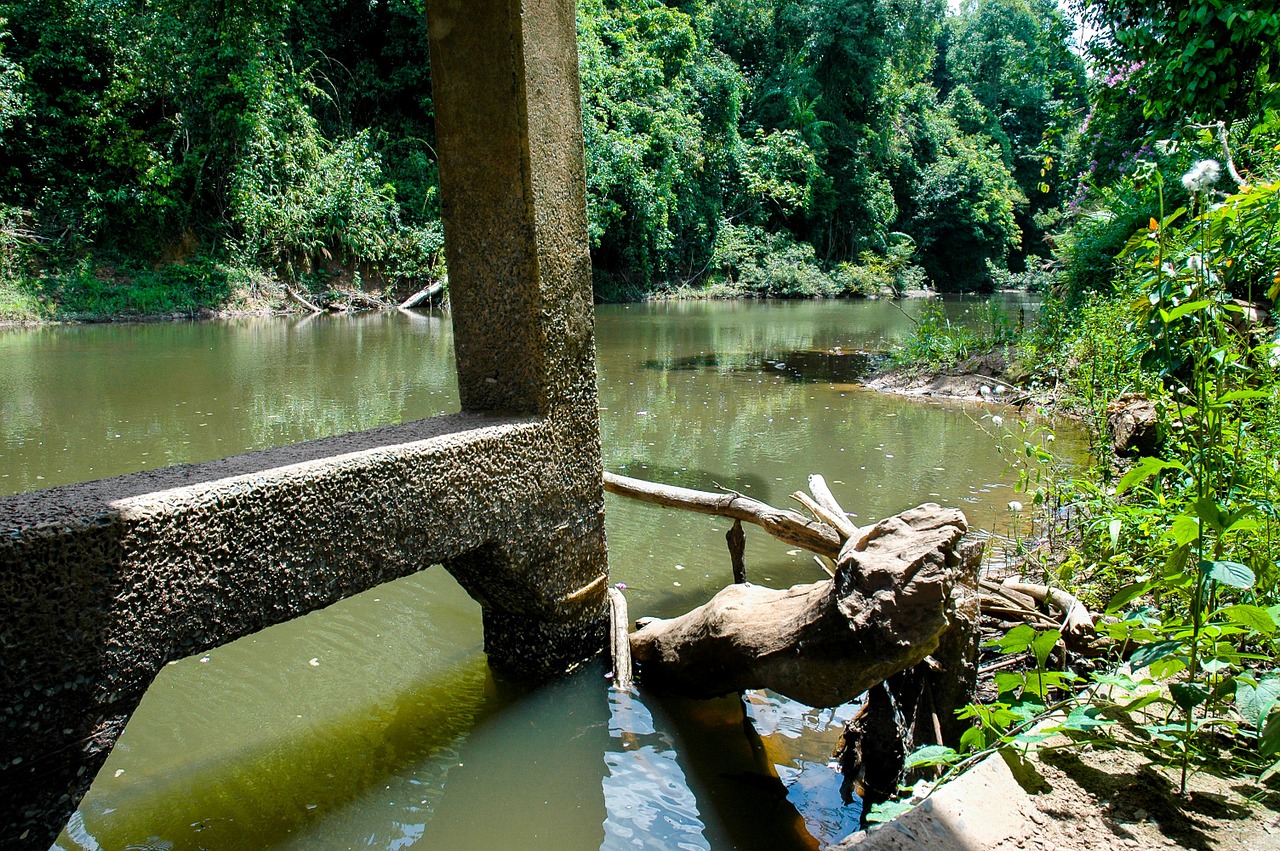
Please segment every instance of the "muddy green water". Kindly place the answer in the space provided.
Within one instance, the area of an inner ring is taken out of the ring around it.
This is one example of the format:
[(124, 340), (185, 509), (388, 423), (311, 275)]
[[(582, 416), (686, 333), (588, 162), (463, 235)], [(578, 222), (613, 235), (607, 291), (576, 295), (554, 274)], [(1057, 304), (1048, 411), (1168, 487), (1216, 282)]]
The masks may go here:
[[(443, 570), (429, 570), (203, 655), (173, 663), (159, 676), (57, 847), (64, 849), (184, 848), (695, 849), (812, 848), (849, 830), (857, 810), (840, 806), (824, 757), (842, 712), (820, 712), (758, 694), (749, 712), (769, 748), (746, 731), (737, 699), (697, 703), (609, 693), (602, 662), (539, 689), (518, 690), (492, 680), (484, 661), (479, 609)], [(811, 472), (824, 472), (838, 499), (864, 523), (927, 500), (963, 507), (976, 527), (1007, 529), (1012, 489), (985, 410), (886, 398), (854, 385), (862, 360), (821, 353), (877, 348), (909, 332), (909, 319), (886, 301), (659, 305), (599, 308), (596, 321), (605, 467), (633, 475), (702, 488), (724, 485), (781, 505)], [(399, 314), (174, 324), (86, 326), (0, 332), (0, 494), (113, 475), (454, 411), (458, 407), (448, 317)], [(607, 508), (612, 580), (625, 583), (633, 616), (677, 614), (702, 602), (730, 579), (721, 521), (608, 498)], [(812, 559), (748, 528), (747, 562), (752, 581), (779, 586), (822, 578)], [(960, 322), (971, 305), (947, 305)], [(773, 762), (786, 790), (763, 771)]]

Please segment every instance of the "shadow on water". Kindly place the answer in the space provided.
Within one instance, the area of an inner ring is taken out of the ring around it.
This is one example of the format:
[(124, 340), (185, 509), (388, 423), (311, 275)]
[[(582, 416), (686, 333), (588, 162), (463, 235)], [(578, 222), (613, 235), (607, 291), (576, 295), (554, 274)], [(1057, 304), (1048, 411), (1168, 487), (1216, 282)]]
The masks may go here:
[(709, 370), (723, 375), (734, 374), (746, 375), (775, 374), (783, 378), (802, 383), (825, 383), (848, 384), (868, 377), (888, 361), (887, 354), (834, 348), (830, 349), (798, 349), (767, 356), (756, 353), (722, 354), (704, 352), (687, 356), (650, 359), (643, 362), (643, 367), (652, 370), (682, 372)]

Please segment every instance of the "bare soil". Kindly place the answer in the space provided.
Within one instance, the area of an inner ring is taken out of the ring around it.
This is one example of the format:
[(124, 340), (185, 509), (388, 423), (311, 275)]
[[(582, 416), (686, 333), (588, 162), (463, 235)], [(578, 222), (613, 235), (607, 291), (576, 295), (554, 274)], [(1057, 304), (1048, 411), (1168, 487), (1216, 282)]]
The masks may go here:
[(1030, 763), (1042, 784), (1029, 798), (1035, 808), (1027, 814), (1036, 827), (1032, 836), (1009, 839), (997, 847), (1070, 851), (1126, 847), (1147, 849), (1180, 848), (1208, 851), (1263, 851), (1280, 848), (1280, 794), (1259, 788), (1256, 778), (1221, 776), (1204, 771), (1189, 777), (1187, 798), (1178, 795), (1178, 771), (1149, 764), (1143, 756), (1129, 751), (1041, 751)]

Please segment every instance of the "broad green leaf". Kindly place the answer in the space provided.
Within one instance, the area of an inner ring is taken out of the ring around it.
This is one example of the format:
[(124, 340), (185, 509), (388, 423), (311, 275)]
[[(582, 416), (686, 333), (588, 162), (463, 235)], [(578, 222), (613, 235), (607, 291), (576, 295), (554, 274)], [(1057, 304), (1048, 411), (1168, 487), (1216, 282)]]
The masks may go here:
[(1255, 605), (1243, 604), (1237, 604), (1220, 609), (1220, 614), (1232, 622), (1244, 625), (1257, 632), (1267, 636), (1273, 635), (1276, 631), (1277, 624), (1268, 610)]
[(1036, 659), (1037, 667), (1043, 669), (1047, 662), (1048, 656), (1061, 638), (1061, 632), (1055, 628), (1037, 634), (1031, 643), (1031, 649)]
[(1221, 532), (1226, 526), (1224, 513), (1216, 501), (1212, 497), (1207, 496), (1196, 499), (1191, 505), (1196, 515), (1201, 521), (1212, 529)]
[(1101, 711), (1098, 707), (1090, 705), (1082, 705), (1074, 708), (1061, 726), (1069, 730), (1088, 731), (1100, 727), (1107, 726), (1115, 722), (1099, 716)]
[(1188, 658), (1184, 655), (1174, 655), (1162, 659), (1149, 666), (1149, 671), (1156, 679), (1167, 680), (1177, 675), (1188, 668)]
[(1119, 549), (1119, 539), (1122, 526), (1122, 522), (1118, 517), (1110, 521), (1108, 528), (1110, 543), (1110, 548), (1112, 553), (1117, 553)]
[(1106, 613), (1112, 613), (1117, 611), (1134, 599), (1146, 593), (1153, 587), (1150, 579), (1121, 587), (1111, 599), (1106, 608)]
[(1209, 689), (1199, 683), (1176, 683), (1169, 686), (1170, 692), (1176, 704), (1185, 711), (1190, 711), (1206, 701), (1210, 695)]
[(1167, 324), (1171, 323), (1184, 316), (1203, 309), (1211, 305), (1210, 300), (1198, 300), (1196, 301), (1183, 303), (1169, 311), (1159, 310), (1162, 320)]
[(913, 804), (908, 800), (890, 801), (873, 805), (866, 819), (868, 823), (882, 823), (891, 821), (913, 808)]
[(1006, 653), (1020, 652), (1028, 648), (1035, 637), (1035, 629), (1028, 624), (1021, 624), (1000, 637), (987, 642), (987, 644), (996, 646)]
[(1232, 660), (1219, 657), (1212, 658), (1203, 660), (1200, 665), (1200, 670), (1207, 674), (1216, 675), (1227, 671), (1235, 664)]
[(1134, 465), (1121, 479), (1116, 488), (1116, 494), (1120, 495), (1137, 485), (1166, 469), (1179, 469), (1185, 471), (1185, 466), (1178, 462), (1166, 460), (1154, 457), (1145, 457), (1138, 460)]
[(1005, 694), (1013, 692), (1023, 689), (1026, 684), (1026, 677), (1023, 673), (1003, 671), (1005, 672), (998, 672), (994, 675), (993, 680), (995, 686), (998, 694)]
[(1280, 700), (1280, 676), (1269, 676), (1261, 679), (1256, 684), (1240, 680), (1237, 685), (1235, 701), (1237, 709), (1248, 724), (1260, 731), (1263, 727), (1266, 718)]
[(940, 745), (928, 745), (918, 748), (906, 757), (904, 761), (904, 770), (918, 767), (954, 764), (959, 758), (959, 754), (952, 748)]
[(987, 747), (987, 743), (985, 731), (981, 728), (977, 727), (971, 727), (962, 734), (959, 743), (962, 751), (970, 752), (983, 750)]
[(1246, 565), (1232, 561), (1214, 560), (1216, 561), (1201, 561), (1201, 574), (1206, 578), (1239, 589), (1246, 589), (1252, 586), (1256, 580), (1252, 571)]
[(1225, 532), (1229, 533), (1234, 532), (1246, 532), (1255, 531), (1260, 527), (1256, 517), (1248, 516), (1240, 516), (1236, 519), (1228, 518), (1228, 525)]
[[(1182, 516), (1175, 518), (1174, 522), (1170, 523), (1169, 528), (1165, 535), (1174, 539), (1174, 543), (1180, 546), (1186, 546), (1199, 537), (1199, 520), (1195, 517), (1188, 517), (1186, 513)], [(1187, 556), (1183, 553), (1183, 564), (1177, 569), (1183, 569), (1186, 563)]]
[(1251, 390), (1237, 390), (1226, 393), (1215, 401), (1219, 404), (1225, 404), (1241, 400), (1250, 399), (1267, 399), (1271, 398), (1270, 393), (1265, 391)]
[(1280, 751), (1280, 707), (1273, 707), (1261, 731), (1259, 738), (1259, 751), (1264, 756), (1271, 756)]
[(1164, 659), (1182, 650), (1184, 642), (1169, 640), (1154, 643), (1141, 647), (1130, 656), (1130, 663), (1134, 669), (1145, 667)]

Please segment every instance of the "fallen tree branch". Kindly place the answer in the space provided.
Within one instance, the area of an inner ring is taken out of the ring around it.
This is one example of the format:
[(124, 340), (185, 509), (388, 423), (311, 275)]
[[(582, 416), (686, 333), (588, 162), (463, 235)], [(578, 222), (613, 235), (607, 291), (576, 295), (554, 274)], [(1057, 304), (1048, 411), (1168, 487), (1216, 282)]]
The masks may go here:
[(416, 307), (424, 301), (433, 297), (441, 292), (444, 288), (444, 280), (442, 279), (416, 292), (397, 306), (399, 310), (407, 310)]
[(961, 573), (976, 572), (978, 558), (960, 554), (956, 548), (968, 525), (961, 511), (926, 504), (878, 522), (860, 541), (852, 541), (840, 550), (835, 578), (779, 591), (749, 584), (728, 586), (706, 604), (676, 619), (652, 620), (630, 636), (632, 654), (649, 685), (692, 697), (709, 697), (750, 688), (769, 688), (815, 707), (834, 706), (849, 701), (873, 685), (920, 662), (937, 647), (957, 606), (951, 591)]
[(810, 490), (816, 503), (823, 507), (831, 518), (821, 517), (833, 526), (844, 540), (858, 536), (858, 527), (852, 521), (831, 492), (823, 476), (819, 474), (811, 474), (808, 479)]
[(680, 508), (700, 513), (749, 522), (761, 527), (775, 538), (818, 554), (834, 558), (839, 555), (842, 541), (836, 530), (824, 523), (808, 519), (796, 512), (775, 508), (761, 501), (736, 493), (717, 494), (650, 482), (613, 473), (604, 472), (604, 489), (611, 493), (662, 506)]
[(289, 296), (300, 304), (308, 309), (313, 313), (320, 313), (324, 312), (323, 310), (291, 288), (287, 288), (287, 292)]
[(1094, 622), (1092, 614), (1077, 598), (1064, 590), (1043, 585), (1017, 582), (1006, 579), (1002, 584), (1004, 588), (1026, 595), (1041, 603), (1046, 603), (1056, 610), (1062, 618), (1061, 629), (1063, 635), (1078, 639), (1094, 633)]

